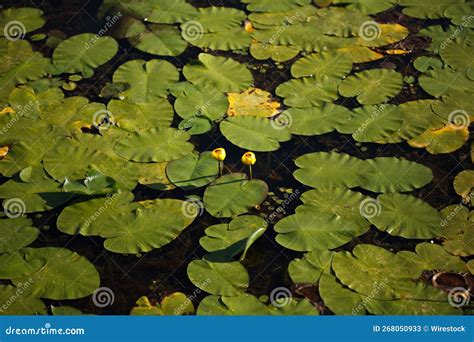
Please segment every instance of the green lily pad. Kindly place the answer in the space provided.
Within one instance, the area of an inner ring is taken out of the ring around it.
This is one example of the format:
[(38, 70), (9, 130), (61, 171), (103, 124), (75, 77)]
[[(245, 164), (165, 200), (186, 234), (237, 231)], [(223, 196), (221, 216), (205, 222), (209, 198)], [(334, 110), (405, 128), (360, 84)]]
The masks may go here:
[(465, 144), (469, 137), (469, 131), (467, 126), (462, 126), (460, 127), (449, 123), (448, 125), (434, 128), (430, 128), (425, 132), (419, 136), (408, 141), (410, 146), (420, 148), (426, 148), (427, 151), (432, 154), (439, 154), (450, 153), (459, 149)]
[(241, 173), (232, 173), (218, 178), (208, 186), (204, 194), (204, 206), (209, 213), (215, 217), (233, 217), (247, 212), (252, 208), (262, 203), (267, 196), (268, 190), (268, 186), (264, 181), (258, 180), (248, 180), (245, 174)]
[(249, 276), (244, 266), (240, 262), (217, 263), (211, 262), (204, 260), (194, 260), (189, 264), (187, 269), (188, 277), (195, 286), (206, 292), (213, 294), (227, 296), (235, 296), (244, 292), (249, 284)]
[(235, 315), (239, 316), (269, 315), (269, 311), (266, 305), (263, 303), (256, 297), (250, 294), (245, 293), (241, 293), (234, 296), (223, 296), (211, 295), (206, 297), (201, 301), (197, 310), (197, 315), (213, 315), (211, 316), (220, 315)]
[(186, 79), (198, 87), (210, 88), (211, 91), (216, 89), (222, 92), (237, 92), (249, 88), (253, 82), (253, 78), (251, 73), (244, 65), (229, 58), (221, 57), (216, 57), (202, 52), (199, 56), (199, 61), (187, 64), (183, 69), (183, 73)]
[(258, 60), (262, 60), (271, 59), (278, 62), (284, 62), (289, 60), (297, 56), (300, 50), (284, 46), (280, 46), (265, 44), (266, 43), (253, 42), (250, 46), (250, 53), (254, 58)]
[(202, 247), (209, 252), (224, 250), (242, 241), (246, 242), (254, 233), (263, 228), (265, 230), (268, 224), (263, 218), (253, 215), (244, 215), (237, 217), (228, 224), (219, 224), (208, 227), (205, 231), (206, 236), (202, 237), (199, 241)]
[(68, 306), (60, 306), (56, 307), (52, 305), (50, 309), (51, 310), (51, 314), (55, 316), (83, 316), (84, 314), (82, 311), (74, 307)]
[(308, 136), (319, 135), (331, 132), (335, 130), (343, 130), (344, 127), (352, 117), (351, 111), (346, 107), (330, 103), (326, 103), (320, 107), (304, 108), (291, 108), (285, 111), (282, 115), (285, 115), (291, 118), (291, 123), (288, 127), (290, 133), (300, 135)]
[(304, 205), (296, 207), (296, 213), (301, 213), (306, 211), (314, 214), (321, 213), (331, 214), (339, 218), (353, 222), (362, 228), (369, 228), (369, 223), (361, 213), (361, 206), (366, 197), (360, 193), (342, 188), (322, 188), (310, 190), (302, 194), (301, 199)]
[(118, 142), (114, 149), (118, 155), (129, 160), (140, 162), (160, 162), (178, 159), (190, 153), (195, 148), (192, 144), (188, 142), (190, 135), (184, 132), (180, 132), (171, 128), (157, 128), (133, 133)]
[(317, 152), (304, 155), (295, 160), (295, 164), (300, 168), (294, 172), (294, 177), (300, 182), (306, 185), (317, 188), (325, 188), (346, 187), (350, 188), (358, 186), (361, 181), (361, 176), (358, 171), (363, 167), (363, 161), (345, 154)]
[(352, 70), (352, 59), (350, 55), (336, 52), (320, 52), (322, 53), (313, 54), (303, 57), (294, 63), (291, 68), (291, 72), (292, 76), (297, 78), (315, 76), (320, 77), (323, 75), (330, 77), (342, 78)]
[(280, 12), (285, 11), (309, 4), (311, 0), (294, 0), (284, 1), (280, 2), (280, 1), (276, 2), (271, 0), (242, 0), (242, 2), (248, 4), (247, 7), (248, 10), (254, 12)]
[(52, 209), (63, 204), (73, 196), (67, 193), (63, 192), (60, 184), (51, 179), (47, 178), (36, 182), (27, 183), (11, 179), (0, 186), (0, 198), (4, 198), (3, 205), (4, 209), (11, 212), (15, 216), (22, 213), (27, 213), (38, 212)]
[(220, 127), (222, 134), (231, 142), (235, 145), (249, 150), (266, 152), (267, 151), (274, 151), (280, 149), (280, 142), (285, 142), (291, 140), (291, 135), (286, 127), (278, 124), (273, 121), (266, 118), (251, 116), (233, 116), (221, 122)]
[(472, 191), (474, 187), (474, 170), (465, 170), (456, 175), (454, 182), (454, 188), (457, 194), (461, 196), (464, 202), (469, 202), (473, 203), (474, 201), (472, 197)]
[(26, 218), (20, 217), (21, 218), (5, 219), (0, 220), (0, 253), (6, 253), (15, 251), (20, 249), (30, 244), (35, 241), (39, 234), (39, 230), (32, 226), (32, 221)]
[(178, 115), (184, 119), (189, 118), (203, 116), (208, 118), (211, 120), (215, 120), (219, 119), (225, 115), (228, 106), (228, 102), (226, 97), (223, 93), (215, 92), (210, 96), (208, 91), (191, 86), (183, 91), (176, 99), (174, 107)]
[(114, 72), (113, 79), (113, 83), (127, 83), (131, 87), (120, 94), (121, 98), (126, 99), (131, 102), (136, 103), (147, 103), (167, 96), (170, 87), (179, 80), (179, 74), (175, 66), (166, 61), (154, 59), (149, 61), (139, 60), (132, 60), (124, 63)]
[[(200, 24), (202, 28), (201, 32), (214, 32), (232, 29), (240, 26), (242, 22), (246, 19), (246, 15), (243, 11), (233, 8), (227, 7), (223, 7), (211, 6), (209, 7), (203, 7), (197, 9), (197, 15), (195, 18), (195, 22)], [(182, 25), (182, 30), (186, 31), (187, 29), (190, 30), (186, 26), (192, 22), (188, 22)], [(182, 34), (185, 35), (189, 33), (185, 32)]]
[(49, 247), (43, 248), (28, 248), (24, 249), (24, 257), (26, 261), (31, 262), (39, 259), (45, 261), (45, 265), (42, 268), (25, 278), (14, 279), (13, 282), (17, 287), (19, 283), (23, 284), (31, 279), (31, 285), (28, 289), (28, 293), (38, 297), (56, 300), (71, 299), (75, 299), (85, 297), (93, 293), (100, 286), (100, 280), (98, 272), (93, 265), (85, 258), (72, 251), (63, 248)]
[(404, 14), (415, 18), (428, 19), (432, 19), (443, 18), (445, 10), (450, 6), (457, 3), (463, 3), (465, 0), (435, 0), (431, 2), (429, 7), (423, 0), (398, 0), (398, 4), (405, 7), (403, 10)]
[(118, 44), (112, 37), (99, 37), (90, 33), (84, 33), (67, 39), (61, 42), (54, 51), (53, 56), (53, 64), (55, 69), (58, 74), (63, 73), (81, 73), (85, 78), (93, 76), (95, 68), (106, 63), (115, 56), (118, 51)]
[(133, 46), (141, 51), (155, 55), (166, 56), (177, 56), (184, 52), (188, 44), (181, 38), (181, 33), (176, 27), (169, 25), (157, 24), (153, 24), (139, 34), (128, 39)]
[(163, 313), (159, 304), (157, 303), (156, 305), (152, 305), (149, 300), (147, 296), (142, 296), (137, 300), (135, 305), (132, 309), (130, 313), (131, 316), (161, 316)]
[(216, 179), (219, 173), (219, 162), (213, 158), (211, 152), (205, 152), (200, 155), (194, 154), (190, 154), (180, 159), (175, 160), (168, 163), (166, 169), (166, 173), (170, 181), (175, 185), (185, 190), (197, 188), (204, 186), (210, 183), (215, 179)]
[(332, 249), (343, 245), (350, 241), (357, 236), (364, 234), (368, 229), (368, 227), (360, 227), (353, 222), (336, 216), (331, 214), (319, 213), (316, 215), (305, 210), (304, 212), (289, 216), (284, 218), (277, 223), (274, 228), (277, 233), (276, 241), (281, 245), (286, 248), (297, 251), (309, 251), (317, 249), (323, 250), (326, 249)]
[(411, 239), (426, 239), (435, 237), (439, 235), (441, 228), (440, 224), (441, 220), (440, 216), (436, 209), (416, 197), (399, 194), (383, 194), (378, 196), (377, 201), (380, 206), (380, 214), (368, 217), (369, 221), (379, 229), (395, 236), (400, 236)]
[(467, 256), (474, 255), (474, 247), (472, 243), (474, 240), (474, 212), (470, 212), (468, 208), (460, 205), (453, 205), (445, 208), (440, 212), (441, 216), (441, 226), (443, 227), (440, 235), (443, 237), (443, 248), (448, 252), (454, 255), (463, 256)]
[[(156, 200), (145, 204), (145, 209), (139, 208), (134, 211), (122, 211), (119, 215), (115, 215), (103, 222), (99, 232), (101, 237), (105, 237), (104, 247), (108, 250), (116, 253), (129, 254), (137, 254), (159, 248), (171, 242), (188, 226), (193, 222), (199, 211), (192, 213), (183, 210), (184, 201), (170, 199)], [(155, 219), (160, 216), (159, 220)]]
[(471, 81), (467, 78), (465, 72), (455, 71), (449, 68), (430, 70), (419, 76), (419, 84), (427, 93), (435, 97), (440, 97), (444, 95), (456, 94), (458, 96), (466, 92), (474, 93), (474, 86)]
[(214, 50), (231, 51), (244, 49), (249, 47), (252, 40), (250, 34), (245, 31), (244, 29), (239, 27), (234, 29), (226, 30), (222, 31), (212, 32), (201, 34), (196, 37), (193, 36), (190, 40), (187, 36), (183, 31), (183, 36), (192, 44), (201, 48), (205, 50), (210, 49)]
[(5, 304), (0, 310), (0, 315), (7, 315), (11, 316), (16, 315), (43, 315), (47, 314), (46, 306), (39, 298), (23, 293), (30, 285), (30, 283), (26, 283), (17, 287), (6, 285), (0, 285), (0, 302)]
[(333, 3), (336, 4), (346, 4), (346, 8), (356, 11), (359, 11), (365, 14), (374, 14), (382, 12), (389, 9), (397, 3), (397, 0), (334, 0)]
[(85, 236), (100, 235), (100, 229), (104, 226), (106, 221), (110, 220), (114, 216), (118, 215), (122, 212), (136, 209), (137, 205), (131, 203), (133, 199), (133, 194), (121, 191), (108, 197), (97, 198), (73, 204), (65, 208), (58, 217), (57, 226), (61, 232), (72, 235), (80, 234)]
[(301, 258), (296, 258), (291, 261), (288, 267), (288, 272), (290, 277), (294, 283), (311, 283), (315, 285), (324, 273), (330, 270), (334, 254), (333, 252), (322, 250), (317, 250), (315, 251), (311, 251), (307, 253)]
[(294, 79), (279, 85), (276, 89), (276, 94), (279, 96), (284, 98), (284, 103), (288, 106), (301, 108), (322, 106), (324, 103), (331, 102), (338, 98), (337, 90), (342, 78), (323, 76), (318, 77), (307, 77), (299, 79)]
[(420, 164), (403, 159), (383, 157), (379, 157), (371, 160), (366, 160), (364, 169), (361, 174), (361, 187), (373, 192), (383, 193), (406, 192), (421, 188), (432, 181), (433, 175), (431, 169)]
[(346, 97), (357, 97), (358, 102), (365, 105), (382, 103), (395, 96), (401, 91), (403, 83), (402, 75), (394, 70), (386, 69), (372, 69), (357, 73), (345, 79), (339, 86), (339, 92)]
[(11, 40), (15, 40), (22, 39), (26, 33), (34, 31), (42, 27), (46, 21), (42, 17), (43, 12), (39, 8), (23, 7), (18, 8), (11, 8), (5, 9), (0, 12), (0, 36), (3, 36)]

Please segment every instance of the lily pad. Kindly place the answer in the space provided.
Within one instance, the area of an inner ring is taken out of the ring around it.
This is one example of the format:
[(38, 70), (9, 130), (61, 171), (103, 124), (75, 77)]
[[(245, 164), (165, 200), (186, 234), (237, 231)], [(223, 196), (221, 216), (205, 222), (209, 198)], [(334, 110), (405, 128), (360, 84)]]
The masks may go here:
[(204, 87), (210, 90), (216, 90), (224, 92), (235, 92), (244, 90), (250, 87), (253, 82), (253, 78), (251, 73), (244, 65), (229, 58), (217, 57), (208, 54), (202, 53), (199, 56), (199, 61), (187, 64), (183, 69), (183, 73), (187, 80), (199, 87)]
[(454, 255), (461, 256), (467, 256), (474, 255), (474, 247), (471, 242), (474, 241), (474, 212), (470, 212), (468, 208), (460, 205), (453, 205), (445, 208), (440, 212), (441, 216), (441, 226), (443, 227), (440, 235), (443, 237), (443, 248), (448, 252)]
[(187, 43), (181, 38), (181, 33), (176, 27), (169, 25), (157, 24), (153, 24), (139, 34), (128, 39), (133, 46), (141, 51), (155, 55), (166, 56), (177, 56), (183, 53), (187, 47)]
[(420, 148), (426, 148), (427, 151), (432, 154), (441, 154), (450, 153), (457, 150), (463, 146), (468, 139), (469, 135), (468, 127), (464, 126), (460, 127), (452, 124), (448, 124), (440, 128), (431, 128), (419, 136), (408, 141), (410, 146)]
[(204, 260), (194, 260), (188, 265), (187, 274), (193, 284), (204, 291), (213, 294), (227, 296), (235, 296), (244, 292), (249, 284), (249, 276), (244, 266), (239, 262), (217, 263), (211, 262)]
[(336, 216), (331, 214), (319, 213), (316, 215), (305, 210), (304, 212), (289, 216), (279, 221), (274, 227), (276, 232), (279, 233), (276, 238), (277, 242), (286, 248), (297, 251), (311, 251), (317, 249), (321, 250), (328, 249), (332, 249), (343, 245), (350, 241), (357, 236), (361, 235), (367, 231), (369, 227), (360, 227), (353, 222)]
[(324, 76), (341, 78), (351, 71), (352, 67), (352, 59), (350, 55), (336, 52), (320, 52), (322, 53), (312, 54), (302, 58), (295, 62), (291, 68), (291, 72), (292, 76), (297, 78), (314, 76), (319, 77)]
[(286, 127), (265, 118), (252, 116), (234, 116), (236, 117), (231, 117), (221, 122), (220, 127), (222, 134), (231, 142), (235, 145), (249, 150), (265, 152), (278, 150), (280, 147), (280, 142), (285, 142), (291, 140), (291, 135)]
[(225, 95), (217, 91), (213, 92), (211, 96), (205, 89), (199, 89), (193, 86), (190, 86), (181, 93), (176, 99), (174, 106), (178, 115), (184, 119), (199, 117), (203, 116), (212, 120), (217, 120), (224, 116), (228, 106), (228, 102)]
[(403, 83), (402, 75), (394, 70), (386, 69), (372, 69), (357, 73), (345, 79), (339, 86), (339, 92), (346, 97), (357, 97), (358, 102), (365, 105), (382, 103), (395, 96), (401, 91)]
[(95, 68), (104, 64), (114, 57), (118, 50), (118, 44), (112, 37), (99, 37), (95, 34), (85, 33), (67, 39), (61, 42), (54, 51), (53, 56), (53, 64), (57, 73), (80, 73), (85, 77), (92, 77)]
[(176, 68), (170, 62), (155, 59), (150, 61), (138, 60), (131, 60), (121, 65), (114, 73), (113, 78), (113, 83), (127, 83), (131, 87), (120, 94), (123, 98), (135, 103), (147, 103), (167, 96), (168, 90), (171, 86), (179, 80), (179, 74)]
[[(104, 247), (108, 250), (116, 253), (129, 254), (137, 254), (159, 248), (171, 242), (188, 226), (193, 222), (199, 211), (192, 213), (183, 211), (184, 201), (169, 199), (151, 201), (145, 204), (145, 209), (139, 208), (133, 211), (124, 211), (101, 222), (100, 236), (105, 238)], [(155, 219), (160, 216), (159, 220)]]
[(45, 265), (37, 271), (24, 278), (14, 279), (13, 283), (17, 286), (28, 281), (32, 282), (27, 292), (32, 295), (43, 298), (57, 300), (82, 298), (91, 294), (100, 286), (100, 280), (98, 272), (93, 265), (85, 258), (72, 251), (63, 248), (49, 247), (43, 248), (27, 248), (23, 250), (25, 260), (31, 262), (39, 259), (45, 261)]
[(25, 34), (36, 30), (42, 27), (46, 21), (42, 17), (43, 12), (39, 8), (23, 7), (18, 8), (9, 8), (5, 9), (0, 12), (0, 36), (4, 36), (11, 40), (23, 39)]
[[(16, 315), (43, 315), (47, 314), (46, 306), (39, 298), (23, 293), (31, 284), (28, 282), (17, 287), (6, 285), (0, 285), (0, 303), (4, 303), (3, 307), (0, 311), (0, 315), (7, 315), (11, 316)], [(11, 298), (17, 298), (14, 300)]]
[(0, 253), (6, 253), (15, 251), (20, 249), (30, 244), (35, 241), (39, 234), (39, 230), (32, 226), (32, 221), (29, 219), (20, 217), (22, 218), (4, 219), (0, 220)]
[(268, 192), (268, 187), (264, 181), (258, 180), (248, 180), (245, 174), (241, 173), (233, 173), (220, 177), (208, 186), (204, 194), (204, 205), (207, 211), (214, 217), (233, 217), (247, 212), (252, 208), (262, 203), (266, 197)]
[(282, 62), (287, 61), (297, 56), (300, 50), (284, 46), (280, 46), (265, 44), (266, 43), (253, 42), (250, 46), (250, 52), (253, 57), (258, 60), (262, 60), (271, 59), (278, 62)]
[(247, 10), (254, 12), (281, 12), (297, 8), (309, 4), (311, 0), (300, 0), (278, 1), (278, 2), (270, 0), (242, 0), (243, 3), (247, 3)]
[(205, 152), (200, 155), (194, 154), (190, 154), (180, 159), (175, 160), (168, 163), (166, 168), (166, 172), (169, 179), (174, 185), (186, 190), (204, 186), (216, 179), (219, 173), (219, 162), (212, 157), (211, 152)]
[(288, 272), (290, 277), (294, 283), (309, 283), (316, 284), (324, 272), (330, 271), (334, 253), (324, 250), (315, 250), (307, 253), (301, 258), (292, 259), (288, 267)]
[(272, 94), (257, 88), (250, 88), (240, 93), (228, 93), (227, 96), (229, 104), (227, 112), (227, 116), (237, 116), (246, 115), (262, 117), (271, 117), (279, 113), (280, 102), (272, 101)]
[(118, 155), (129, 160), (140, 162), (160, 162), (178, 159), (190, 153), (195, 148), (192, 144), (186, 141), (190, 138), (189, 134), (170, 128), (157, 128), (133, 133), (122, 140), (113, 148)]
[(380, 214), (368, 217), (369, 221), (379, 229), (395, 236), (400, 236), (411, 239), (426, 239), (435, 237), (439, 235), (441, 228), (441, 219), (437, 210), (421, 200), (411, 196), (399, 194), (383, 194), (378, 196), (377, 200), (380, 205)]
[(454, 188), (457, 194), (461, 196), (464, 202), (469, 202), (473, 203), (472, 192), (473, 187), (474, 189), (474, 170), (465, 170), (456, 175), (454, 182)]

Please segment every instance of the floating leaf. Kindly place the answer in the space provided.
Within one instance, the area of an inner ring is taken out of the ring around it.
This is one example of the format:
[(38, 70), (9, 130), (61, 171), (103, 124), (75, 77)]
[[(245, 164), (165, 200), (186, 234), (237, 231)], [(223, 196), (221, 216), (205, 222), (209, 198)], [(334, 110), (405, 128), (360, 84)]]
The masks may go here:
[(297, 78), (313, 76), (320, 77), (324, 75), (330, 77), (342, 78), (352, 70), (352, 59), (350, 55), (336, 52), (320, 52), (322, 53), (312, 54), (304, 57), (295, 62), (291, 68), (291, 72), (292, 76)]
[(280, 2), (280, 1), (276, 2), (271, 0), (242, 0), (243, 3), (247, 3), (247, 10), (254, 12), (281, 12), (286, 11), (306, 5), (310, 3), (310, 0), (294, 0), (284, 1)]
[(179, 74), (176, 68), (170, 62), (155, 59), (150, 61), (138, 60), (131, 60), (121, 65), (114, 73), (113, 78), (113, 83), (128, 83), (131, 87), (120, 94), (123, 98), (135, 103), (152, 102), (160, 98), (166, 97), (169, 88), (179, 80)]
[(80, 73), (86, 78), (92, 76), (95, 68), (107, 62), (114, 57), (118, 50), (118, 44), (112, 37), (99, 37), (93, 34), (87, 33), (77, 35), (62, 41), (54, 51), (53, 56), (53, 64), (57, 73)]
[(469, 135), (468, 127), (464, 126), (458, 126), (451, 124), (445, 126), (440, 128), (431, 128), (429, 129), (421, 135), (408, 141), (410, 146), (420, 148), (426, 148), (426, 150), (432, 154), (450, 153), (462, 147), (468, 139)]
[(278, 62), (282, 62), (287, 61), (297, 56), (300, 50), (284, 46), (271, 45), (263, 43), (253, 42), (250, 46), (250, 52), (253, 57), (258, 60), (262, 60), (271, 59)]
[(440, 212), (441, 216), (441, 225), (443, 228), (440, 235), (443, 237), (443, 248), (448, 252), (454, 255), (463, 256), (467, 256), (474, 255), (474, 247), (472, 243), (474, 240), (474, 212), (470, 212), (468, 208), (460, 205), (453, 205), (445, 208)]
[[(5, 303), (1, 309), (0, 311), (0, 315), (7, 315), (11, 316), (16, 315), (43, 315), (47, 314), (46, 306), (39, 298), (23, 293), (31, 284), (28, 282), (22, 285), (16, 287), (8, 285), (0, 285), (0, 303)], [(12, 303), (7, 306), (6, 303)], [(13, 297), (16, 300), (12, 300)]]
[(31, 282), (31, 286), (28, 287), (28, 293), (38, 297), (56, 300), (71, 299), (75, 299), (85, 297), (91, 294), (99, 287), (100, 283), (99, 274), (93, 265), (85, 258), (72, 251), (63, 248), (49, 247), (44, 248), (27, 248), (23, 250), (25, 260), (29, 262), (37, 260), (44, 260), (45, 265), (37, 271), (24, 278), (14, 279), (13, 282), (17, 287), (20, 283)]
[(472, 190), (474, 187), (474, 170), (465, 170), (456, 175), (454, 182), (454, 188), (457, 194), (461, 196), (464, 202), (473, 202), (472, 195)]
[(360, 72), (346, 78), (339, 86), (339, 92), (346, 97), (352, 97), (357, 96), (357, 100), (362, 104), (376, 104), (381, 103), (397, 95), (401, 90), (403, 83), (402, 75), (394, 70), (386, 69), (372, 69)]
[(247, 212), (252, 208), (262, 203), (266, 197), (268, 192), (268, 188), (265, 182), (260, 180), (248, 180), (245, 174), (239, 173), (233, 173), (220, 177), (208, 186), (204, 194), (204, 205), (207, 211), (214, 217), (233, 217)]
[(286, 248), (297, 251), (309, 251), (317, 249), (323, 250), (326, 249), (332, 249), (343, 245), (350, 241), (355, 237), (361, 235), (367, 231), (368, 227), (360, 227), (355, 223), (330, 214), (320, 213), (315, 215), (305, 210), (304, 212), (289, 216), (279, 221), (275, 226), (275, 230), (278, 234), (275, 240), (280, 244)]
[(180, 31), (175, 27), (170, 25), (155, 24), (149, 26), (146, 30), (138, 35), (129, 38), (129, 42), (136, 48), (144, 52), (156, 55), (165, 56), (177, 56), (184, 52), (187, 46), (187, 44), (181, 37)]
[(42, 27), (45, 23), (45, 21), (42, 17), (43, 12), (39, 8), (23, 7), (18, 8), (11, 8), (5, 9), (0, 12), (0, 35), (13, 40), (16, 39), (22, 39), (25, 34), (29, 32), (34, 31)]
[(208, 91), (191, 86), (184, 90), (176, 99), (174, 106), (178, 115), (184, 119), (190, 118), (194, 118), (203, 116), (208, 118), (211, 120), (217, 120), (224, 116), (228, 106), (228, 102), (225, 95), (216, 91), (210, 96)]
[(399, 194), (383, 194), (378, 196), (377, 201), (380, 206), (380, 212), (371, 217), (368, 217), (369, 221), (379, 229), (395, 236), (400, 236), (411, 239), (426, 239), (436, 237), (440, 232), (441, 227), (440, 224), (441, 221), (440, 216), (436, 209), (416, 197)]
[(252, 116), (234, 116), (236, 117), (231, 117), (221, 122), (220, 127), (222, 133), (230, 142), (239, 147), (255, 151), (272, 151), (280, 149), (280, 142), (285, 142), (291, 140), (291, 135), (286, 127), (265, 118)]
[(350, 110), (343, 106), (337, 105), (330, 103), (326, 103), (320, 107), (304, 108), (291, 108), (285, 111), (282, 116), (291, 118), (291, 123), (288, 127), (290, 133), (300, 135), (309, 136), (325, 134), (333, 131), (343, 129), (352, 118), (352, 114)]
[(333, 3), (336, 4), (343, 3), (341, 4), (346, 4), (346, 8), (357, 11), (360, 11), (365, 14), (374, 14), (382, 12), (388, 9), (396, 4), (397, 0), (334, 0)]
[(249, 88), (253, 82), (253, 77), (249, 70), (243, 65), (229, 58), (217, 57), (208, 54), (202, 53), (199, 56), (199, 61), (195, 63), (188, 63), (183, 69), (183, 73), (187, 80), (199, 87), (204, 87), (212, 90), (216, 89), (223, 92), (237, 92)]
[(228, 296), (235, 296), (245, 291), (249, 284), (249, 276), (244, 266), (238, 262), (216, 263), (203, 260), (194, 260), (188, 265), (187, 274), (193, 284), (204, 291), (213, 294)]
[(315, 107), (323, 105), (326, 102), (331, 102), (338, 98), (337, 88), (341, 82), (341, 78), (322, 76), (320, 77), (307, 77), (299, 79), (294, 79), (279, 85), (276, 89), (276, 94), (281, 97), (285, 98), (284, 103), (288, 106), (303, 108), (310, 107)]
[(303, 258), (296, 258), (291, 261), (288, 267), (288, 272), (290, 277), (294, 283), (309, 283), (316, 284), (325, 271), (330, 270), (334, 253), (324, 250), (317, 250), (315, 251), (311, 251), (305, 254)]
[(280, 102), (272, 101), (272, 94), (257, 88), (250, 88), (240, 93), (228, 93), (227, 97), (229, 104), (227, 112), (227, 116), (237, 116), (246, 115), (262, 117), (271, 117), (279, 113)]
[[(186, 202), (172, 199), (164, 199), (162, 200), (156, 200), (146, 204), (145, 209), (140, 208), (133, 211), (124, 211), (118, 215), (114, 215), (107, 220), (102, 222), (102, 226), (100, 229), (100, 236), (105, 238), (104, 247), (108, 250), (116, 253), (129, 254), (137, 254), (159, 248), (173, 241), (185, 228), (191, 224), (199, 212), (197, 211), (191, 214), (182, 209)], [(157, 216), (161, 219), (156, 220)]]
[(32, 226), (32, 221), (26, 218), (20, 217), (21, 218), (4, 219), (0, 220), (0, 253), (6, 253), (15, 251), (29, 245), (34, 241), (35, 241), (39, 234), (39, 230)]
[(206, 185), (213, 181), (218, 176), (219, 170), (219, 162), (212, 157), (211, 152), (205, 152), (200, 155), (194, 154), (190, 154), (180, 159), (175, 160), (168, 163), (166, 169), (166, 173), (170, 181), (175, 185), (185, 190), (189, 189), (198, 188)]
[(246, 293), (242, 293), (235, 296), (219, 296), (213, 295), (205, 297), (201, 302), (197, 310), (197, 315), (236, 315), (240, 316), (244, 315), (248, 316), (261, 315), (269, 315), (268, 308), (259, 299), (252, 295)]
[(429, 6), (422, 0), (398, 0), (398, 4), (405, 7), (402, 12), (407, 15), (415, 18), (428, 19), (435, 19), (444, 17), (444, 13), (447, 8), (453, 4), (460, 3), (464, 2), (464, 0), (451, 0), (447, 1), (443, 0), (435, 0), (431, 2)]
[(138, 162), (160, 162), (178, 159), (190, 153), (195, 148), (192, 144), (186, 141), (191, 137), (187, 133), (178, 131), (171, 128), (159, 128), (157, 129), (151, 129), (146, 131), (136, 132), (126, 137), (117, 144), (114, 149), (119, 156)]

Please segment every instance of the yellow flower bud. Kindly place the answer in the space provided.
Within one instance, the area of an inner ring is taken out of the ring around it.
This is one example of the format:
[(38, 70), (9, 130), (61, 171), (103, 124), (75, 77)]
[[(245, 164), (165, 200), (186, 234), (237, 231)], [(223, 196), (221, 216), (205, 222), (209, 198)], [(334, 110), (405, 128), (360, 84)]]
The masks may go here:
[(252, 152), (247, 152), (242, 156), (241, 161), (246, 165), (254, 165), (256, 162), (256, 157), (254, 153)]
[(212, 157), (217, 160), (220, 161), (224, 161), (226, 157), (226, 152), (224, 148), (217, 148), (212, 151)]

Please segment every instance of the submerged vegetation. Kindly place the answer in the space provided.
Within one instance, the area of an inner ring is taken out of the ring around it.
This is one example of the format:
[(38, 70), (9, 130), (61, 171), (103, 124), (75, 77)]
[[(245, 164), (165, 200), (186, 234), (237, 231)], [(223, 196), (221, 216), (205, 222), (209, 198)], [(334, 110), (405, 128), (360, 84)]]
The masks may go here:
[(474, 21), (473, 2), (457, 0), (234, 0), (226, 2), (171, 0), (105, 0), (100, 4), (74, 8), (74, 15), (45, 1), (37, 9), (13, 2), (0, 10), (0, 198), (4, 209), (0, 223), (0, 314), (261, 315), (470, 314), (474, 269), (474, 217), (471, 212), (474, 183), (474, 144), (469, 141), (469, 128), (474, 114)]

